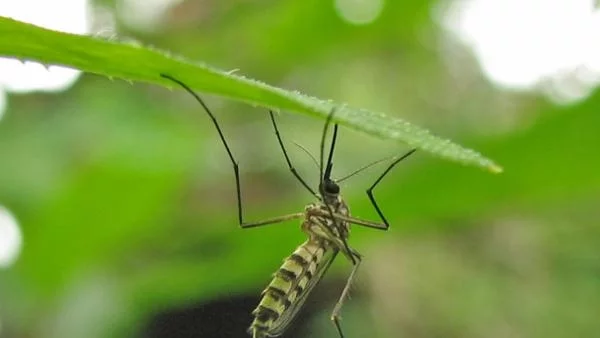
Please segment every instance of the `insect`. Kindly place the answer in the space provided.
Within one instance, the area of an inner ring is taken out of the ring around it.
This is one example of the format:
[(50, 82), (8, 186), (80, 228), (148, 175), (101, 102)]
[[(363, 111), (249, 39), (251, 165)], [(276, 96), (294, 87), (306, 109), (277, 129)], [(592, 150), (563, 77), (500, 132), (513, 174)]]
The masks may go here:
[(317, 191), (313, 190), (294, 168), (288, 155), (277, 126), (273, 111), (268, 111), (279, 144), (289, 169), (302, 186), (315, 197), (316, 201), (306, 206), (304, 211), (255, 222), (244, 222), (238, 165), (216, 119), (202, 99), (184, 83), (168, 75), (160, 75), (178, 84), (193, 96), (202, 106), (213, 122), (232, 163), (236, 182), (237, 204), (239, 225), (243, 228), (250, 228), (302, 218), (301, 229), (309, 237), (284, 262), (274, 275), (272, 280), (262, 293), (259, 304), (252, 313), (254, 318), (247, 332), (254, 338), (276, 337), (283, 333), (298, 313), (311, 291), (319, 282), (339, 252), (352, 263), (353, 267), (340, 296), (332, 311), (331, 318), (340, 337), (344, 337), (340, 322), (340, 314), (342, 306), (347, 298), (354, 278), (362, 259), (361, 254), (349, 246), (347, 242), (350, 230), (350, 224), (354, 224), (387, 231), (389, 224), (373, 196), (373, 190), (390, 171), (401, 161), (414, 153), (416, 149), (411, 150), (402, 156), (394, 158), (384, 171), (367, 190), (367, 196), (382, 222), (375, 222), (361, 219), (351, 216), (349, 209), (340, 194), (339, 182), (381, 161), (377, 161), (361, 168), (337, 181), (331, 178), (333, 166), (333, 158), (338, 132), (338, 123), (334, 124), (332, 137), (326, 162), (324, 159), (324, 152), (327, 135), (335, 113), (335, 109), (331, 110), (326, 120), (321, 137), (319, 162), (319, 183)]

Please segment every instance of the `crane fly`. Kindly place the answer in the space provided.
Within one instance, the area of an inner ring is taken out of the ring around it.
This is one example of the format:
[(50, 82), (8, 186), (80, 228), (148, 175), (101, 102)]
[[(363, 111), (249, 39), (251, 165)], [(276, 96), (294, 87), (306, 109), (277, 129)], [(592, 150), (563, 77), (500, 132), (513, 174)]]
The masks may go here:
[(337, 181), (331, 178), (333, 166), (333, 158), (338, 132), (338, 124), (334, 123), (331, 141), (326, 162), (324, 158), (324, 150), (328, 132), (335, 113), (335, 108), (328, 114), (321, 137), (319, 164), (319, 183), (317, 191), (313, 190), (300, 175), (291, 163), (277, 126), (273, 111), (268, 111), (279, 144), (289, 169), (300, 183), (317, 200), (305, 207), (304, 211), (255, 222), (246, 222), (243, 218), (242, 204), (238, 164), (234, 157), (215, 117), (201, 98), (184, 83), (166, 74), (160, 75), (178, 84), (193, 96), (201, 105), (212, 121), (232, 163), (236, 182), (238, 220), (241, 228), (250, 228), (302, 218), (301, 229), (309, 238), (288, 257), (274, 274), (272, 280), (262, 293), (260, 302), (252, 313), (254, 318), (247, 332), (254, 338), (263, 338), (280, 336), (296, 316), (312, 290), (322, 278), (335, 258), (340, 253), (352, 263), (353, 267), (340, 296), (332, 311), (331, 318), (340, 337), (344, 337), (340, 322), (340, 314), (342, 306), (346, 299), (362, 258), (361, 254), (347, 244), (351, 224), (354, 224), (386, 231), (390, 226), (373, 196), (373, 190), (390, 171), (401, 161), (417, 150), (413, 149), (401, 156), (393, 159), (384, 171), (366, 191), (368, 198), (382, 221), (378, 222), (361, 219), (351, 216), (348, 206), (340, 195), (339, 182), (384, 160), (379, 160), (361, 168)]

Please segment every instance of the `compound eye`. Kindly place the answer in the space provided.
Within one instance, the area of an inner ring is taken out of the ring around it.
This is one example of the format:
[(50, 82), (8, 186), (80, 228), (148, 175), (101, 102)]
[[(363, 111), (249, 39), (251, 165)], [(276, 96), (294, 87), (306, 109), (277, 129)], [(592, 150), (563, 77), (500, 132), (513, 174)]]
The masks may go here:
[(329, 194), (339, 194), (340, 189), (338, 185), (332, 181), (331, 180), (327, 180), (325, 183), (324, 188), (325, 192)]

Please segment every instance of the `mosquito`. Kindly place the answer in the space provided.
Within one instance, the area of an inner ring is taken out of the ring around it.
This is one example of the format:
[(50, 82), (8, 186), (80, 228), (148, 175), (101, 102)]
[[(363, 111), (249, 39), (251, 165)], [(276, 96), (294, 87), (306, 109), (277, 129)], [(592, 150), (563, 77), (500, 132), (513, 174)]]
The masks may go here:
[(160, 75), (176, 83), (192, 95), (201, 105), (212, 121), (232, 163), (236, 182), (238, 220), (241, 228), (250, 228), (302, 218), (301, 229), (309, 238), (285, 259), (282, 265), (274, 274), (272, 280), (261, 294), (261, 300), (252, 313), (254, 318), (247, 332), (254, 338), (276, 337), (282, 335), (299, 312), (310, 293), (322, 278), (336, 257), (340, 253), (350, 261), (353, 266), (342, 292), (331, 314), (331, 319), (340, 337), (344, 338), (340, 320), (340, 313), (362, 259), (362, 255), (347, 244), (351, 224), (387, 231), (389, 224), (374, 197), (373, 190), (398, 163), (414, 153), (417, 149), (412, 149), (403, 155), (395, 158), (366, 191), (368, 198), (381, 220), (377, 222), (361, 219), (351, 216), (348, 206), (341, 197), (338, 183), (386, 159), (373, 162), (336, 181), (331, 178), (333, 166), (333, 158), (338, 132), (338, 124), (334, 123), (332, 137), (326, 162), (324, 159), (324, 152), (327, 135), (335, 113), (335, 108), (328, 114), (321, 137), (319, 162), (319, 183), (317, 191), (313, 190), (300, 175), (292, 164), (279, 132), (273, 111), (268, 111), (280, 147), (290, 171), (300, 183), (316, 200), (305, 207), (304, 211), (254, 222), (244, 222), (243, 215), (238, 163), (235, 159), (215, 117), (201, 98), (184, 83), (166, 74)]

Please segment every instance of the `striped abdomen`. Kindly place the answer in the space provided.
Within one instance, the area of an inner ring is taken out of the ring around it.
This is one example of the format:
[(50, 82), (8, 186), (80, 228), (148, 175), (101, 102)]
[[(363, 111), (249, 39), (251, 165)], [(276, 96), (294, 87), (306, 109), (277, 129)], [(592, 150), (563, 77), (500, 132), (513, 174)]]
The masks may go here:
[(327, 241), (315, 240), (309, 240), (297, 248), (292, 255), (285, 259), (284, 263), (274, 275), (273, 280), (262, 293), (262, 298), (258, 306), (252, 313), (255, 317), (249, 329), (249, 333), (255, 338), (272, 337), (280, 335), (292, 320), (303, 304), (307, 296), (320, 279), (337, 254), (337, 250), (333, 249)]

